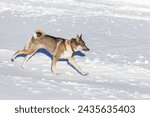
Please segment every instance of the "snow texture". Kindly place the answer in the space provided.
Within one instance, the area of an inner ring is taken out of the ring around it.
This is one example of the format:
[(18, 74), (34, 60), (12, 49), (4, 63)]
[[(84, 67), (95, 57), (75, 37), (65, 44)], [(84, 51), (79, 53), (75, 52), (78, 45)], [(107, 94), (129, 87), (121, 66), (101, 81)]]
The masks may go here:
[[(0, 99), (70, 99), (113, 99), (117, 100), (124, 99), (150, 99), (150, 23), (150, 0), (57, 0), (0, 0), (0, 76)], [(22, 69), (21, 65), (23, 61), (23, 57), (19, 57), (12, 63), (10, 60), (15, 51), (23, 48), (27, 41), (33, 34), (34, 30), (38, 28), (42, 28), (48, 34), (68, 39), (82, 33), (85, 41), (90, 50), (89, 52), (83, 52), (75, 54), (75, 59), (81, 68), (90, 74), (86, 76), (81, 75), (64, 61), (59, 61), (57, 65), (57, 70), (60, 74), (58, 76), (54, 76), (51, 72), (51, 59), (48, 52), (44, 50), (40, 50), (29, 60), (25, 69)]]

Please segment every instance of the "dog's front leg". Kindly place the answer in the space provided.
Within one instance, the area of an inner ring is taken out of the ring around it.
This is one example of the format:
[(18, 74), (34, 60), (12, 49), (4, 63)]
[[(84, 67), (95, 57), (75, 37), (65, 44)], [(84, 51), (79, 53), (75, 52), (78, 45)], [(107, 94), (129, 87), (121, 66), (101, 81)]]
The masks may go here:
[(69, 61), (73, 67), (77, 70), (83, 75), (85, 75), (83, 76), (87, 75), (89, 74), (82, 71), (82, 70), (75, 61), (73, 57), (69, 58)]
[(52, 64), (51, 66), (52, 74), (53, 72), (56, 76), (56, 64), (59, 58), (58, 56), (53, 56)]

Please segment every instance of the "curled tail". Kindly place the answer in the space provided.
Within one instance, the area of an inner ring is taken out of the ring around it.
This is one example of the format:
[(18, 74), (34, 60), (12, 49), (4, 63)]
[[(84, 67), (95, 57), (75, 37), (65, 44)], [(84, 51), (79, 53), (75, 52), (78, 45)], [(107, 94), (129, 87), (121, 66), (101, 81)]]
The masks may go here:
[(33, 34), (34, 39), (41, 39), (45, 34), (43, 30), (41, 29), (37, 29), (34, 34), (34, 36)]
[(25, 49), (29, 49), (31, 44), (34, 39), (42, 39), (40, 38), (44, 37), (45, 34), (43, 30), (39, 29), (37, 29), (32, 37), (28, 39), (27, 43), (24, 48)]

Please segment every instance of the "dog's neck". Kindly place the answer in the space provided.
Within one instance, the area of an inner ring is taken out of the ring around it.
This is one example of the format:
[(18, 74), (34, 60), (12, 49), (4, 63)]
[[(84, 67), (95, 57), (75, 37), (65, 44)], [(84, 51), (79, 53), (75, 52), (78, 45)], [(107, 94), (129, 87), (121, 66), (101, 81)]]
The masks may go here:
[(70, 45), (73, 52), (75, 51), (76, 44), (76, 40), (77, 39), (74, 38), (70, 39)]

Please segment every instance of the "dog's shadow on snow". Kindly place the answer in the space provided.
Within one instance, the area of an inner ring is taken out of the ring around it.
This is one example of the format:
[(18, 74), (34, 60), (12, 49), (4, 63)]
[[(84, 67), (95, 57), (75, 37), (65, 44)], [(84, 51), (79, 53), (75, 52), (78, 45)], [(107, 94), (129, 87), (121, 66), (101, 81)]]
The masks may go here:
[[(50, 58), (52, 59), (53, 58), (51, 54), (52, 53), (50, 53), (45, 49), (38, 49), (37, 51), (33, 56), (38, 53), (42, 53), (46, 55)], [(77, 56), (84, 57), (86, 55), (80, 51), (76, 51), (73, 56)], [(68, 61), (68, 59), (63, 59), (61, 58), (57, 61)]]
[[(36, 54), (40, 53), (44, 54), (50, 58), (52, 61), (53, 57), (52, 54), (45, 49), (41, 48), (42, 49), (38, 49), (36, 53), (32, 56), (31, 55), (30, 59)], [(73, 56), (78, 56), (83, 57), (86, 55), (80, 51), (76, 51), (76, 53), (75, 51)], [(80, 72), (69, 63), (68, 59), (63, 59), (61, 58), (57, 61), (62, 61), (67, 62), (68, 66), (69, 65), (77, 71)], [(16, 57), (16, 58), (21, 57), (26, 57), (26, 54), (21, 54)]]

